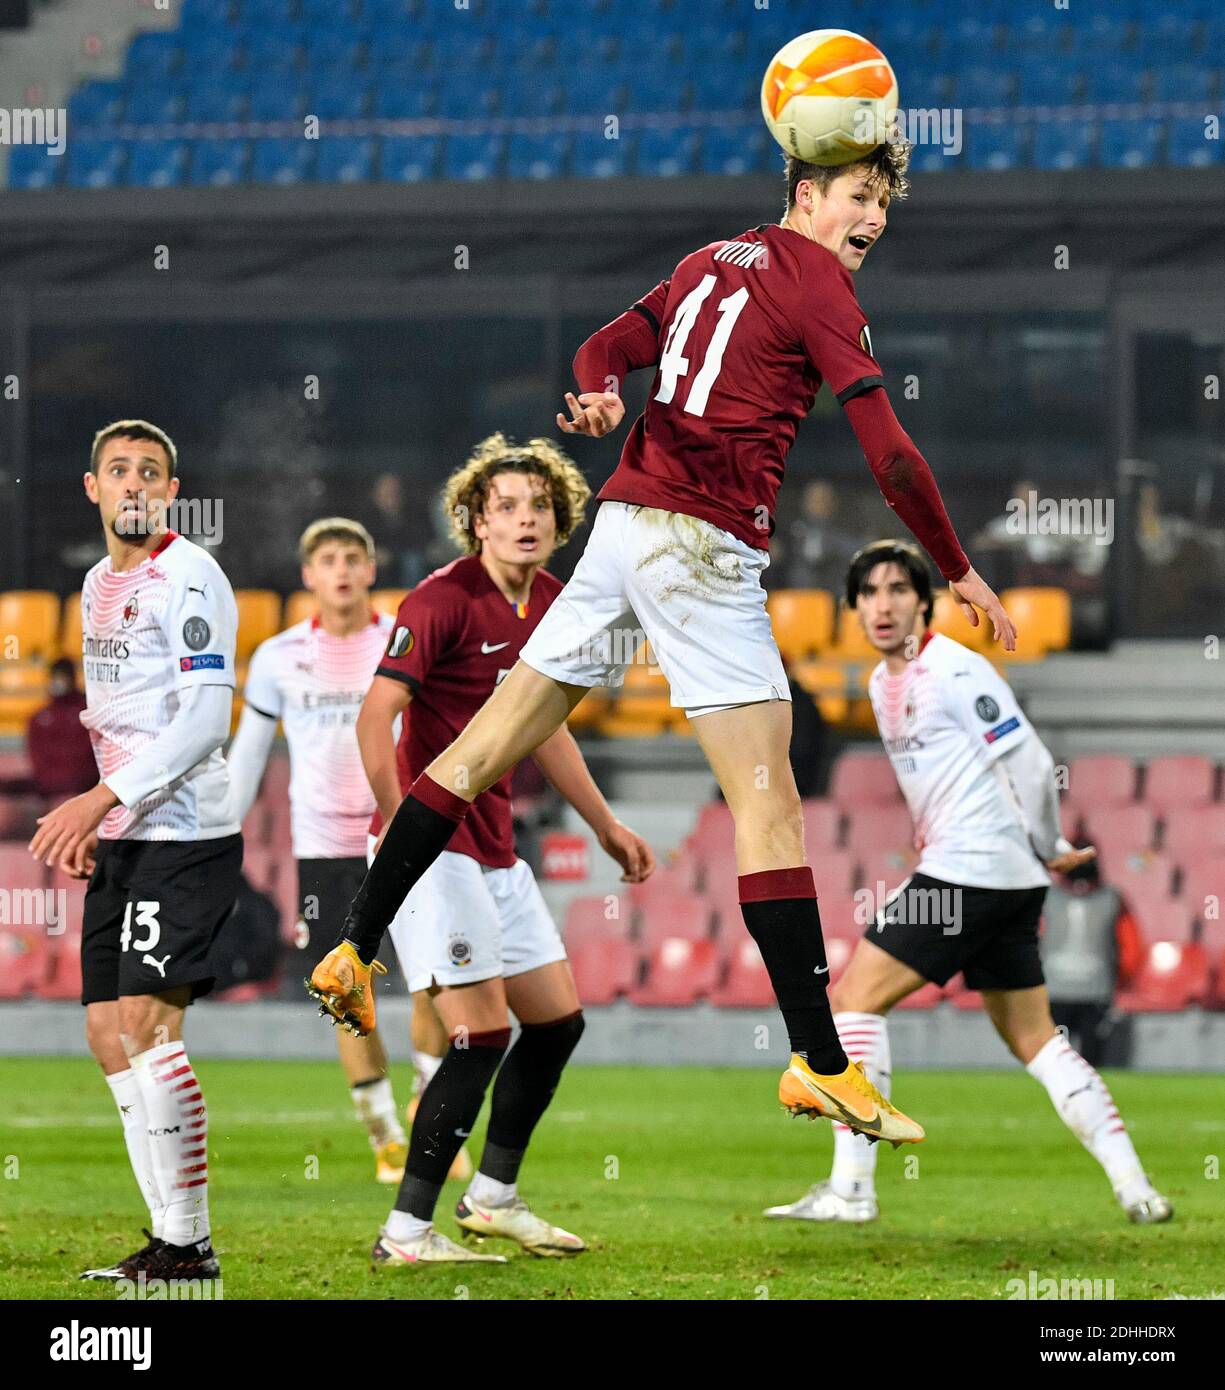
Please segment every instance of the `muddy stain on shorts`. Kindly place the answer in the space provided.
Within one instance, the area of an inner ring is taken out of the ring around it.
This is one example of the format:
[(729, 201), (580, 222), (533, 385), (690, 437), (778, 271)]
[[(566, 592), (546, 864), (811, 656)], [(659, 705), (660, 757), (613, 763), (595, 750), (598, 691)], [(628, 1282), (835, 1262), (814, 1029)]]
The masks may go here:
[[(659, 528), (663, 534), (658, 542), (646, 548), (634, 567), (645, 578), (645, 571), (659, 569), (651, 578), (656, 601), (662, 606), (686, 595), (709, 598), (733, 592), (741, 583), (740, 556), (721, 545), (719, 529), (709, 523), (687, 515), (643, 507), (640, 512), (642, 519)], [(687, 613), (677, 618), (678, 626), (683, 627), (691, 615)]]

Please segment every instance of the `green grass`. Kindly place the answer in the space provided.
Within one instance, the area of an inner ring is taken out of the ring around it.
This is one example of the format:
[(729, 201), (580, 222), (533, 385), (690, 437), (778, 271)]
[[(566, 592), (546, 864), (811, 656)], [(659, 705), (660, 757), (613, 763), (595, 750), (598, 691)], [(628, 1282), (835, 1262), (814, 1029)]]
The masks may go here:
[[(335, 1064), (209, 1061), (197, 1065), (209, 1104), (211, 1203), (227, 1298), (455, 1298), (461, 1285), (471, 1298), (1002, 1298), (1010, 1278), (1114, 1279), (1117, 1299), (1225, 1291), (1219, 1252), (1225, 1240), (1225, 1179), (1210, 1180), (1209, 1155), (1225, 1156), (1225, 1086), (1220, 1078), (1113, 1073), (1107, 1078), (1149, 1171), (1176, 1206), (1176, 1219), (1166, 1227), (1133, 1227), (1121, 1216), (1100, 1169), (1061, 1125), (1042, 1089), (1022, 1073), (904, 1073), (898, 1100), (928, 1128), (927, 1144), (880, 1154), (881, 1222), (861, 1228), (764, 1221), (762, 1206), (791, 1199), (828, 1170), (831, 1142), (828, 1125), (789, 1120), (776, 1106), (771, 1071), (575, 1067), (568, 1072), (525, 1165), (523, 1189), (540, 1213), (585, 1236), (592, 1251), (573, 1261), (537, 1260), (505, 1245), (509, 1265), (391, 1270), (371, 1275), (366, 1255), (394, 1194), (374, 1184), (372, 1161)], [(137, 1245), (144, 1218), (109, 1094), (93, 1064), (84, 1060), (0, 1058), (0, 1164), (0, 1296), (109, 1300), (109, 1286), (77, 1283), (79, 1269), (119, 1258)], [(460, 1189), (449, 1184), (439, 1208), (439, 1229), (456, 1234), (449, 1214)], [(1173, 1117), (1198, 1117), (1182, 1129)], [(397, 1078), (406, 1100), (408, 1073)]]

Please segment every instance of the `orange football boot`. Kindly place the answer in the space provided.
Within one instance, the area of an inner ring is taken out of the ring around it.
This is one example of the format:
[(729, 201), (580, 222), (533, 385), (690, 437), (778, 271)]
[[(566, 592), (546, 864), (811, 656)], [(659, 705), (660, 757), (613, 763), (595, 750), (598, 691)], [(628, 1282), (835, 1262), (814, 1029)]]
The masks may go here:
[(807, 1114), (811, 1120), (822, 1116), (842, 1123), (871, 1141), (887, 1140), (896, 1148), (905, 1142), (918, 1143), (926, 1137), (923, 1128), (892, 1105), (866, 1077), (859, 1063), (851, 1061), (844, 1072), (836, 1076), (825, 1076), (815, 1073), (803, 1058), (793, 1054), (790, 1065), (780, 1080), (779, 1100), (793, 1116)]
[(368, 965), (362, 962), (355, 947), (346, 940), (335, 947), (316, 965), (309, 980), (305, 982), (308, 991), (320, 1004), (320, 1012), (331, 1016), (335, 1022), (357, 1036), (366, 1036), (375, 1029), (375, 1003), (372, 984), (372, 972), (387, 975), (387, 968), (375, 959)]

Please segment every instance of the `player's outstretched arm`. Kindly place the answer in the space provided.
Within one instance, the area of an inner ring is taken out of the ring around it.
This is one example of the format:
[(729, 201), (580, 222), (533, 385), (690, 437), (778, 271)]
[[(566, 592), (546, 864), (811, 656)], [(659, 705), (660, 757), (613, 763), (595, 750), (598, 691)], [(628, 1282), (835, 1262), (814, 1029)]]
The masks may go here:
[(233, 819), (242, 824), (256, 799), (259, 787), (275, 737), (277, 720), (247, 703), (243, 709), (238, 730), (225, 756), (230, 784), (231, 807)]
[(585, 392), (577, 397), (571, 392), (564, 394), (569, 417), (559, 412), (556, 417), (557, 425), (566, 433), (600, 437), (615, 430), (624, 417), (625, 407), (620, 397), (613, 391)]
[(532, 756), (544, 775), (555, 788), (575, 809), (596, 834), (602, 847), (623, 869), (622, 882), (643, 882), (655, 869), (655, 859), (650, 846), (635, 833), (617, 819), (591, 776), (580, 749), (569, 729), (563, 726), (538, 747)]
[(356, 733), (363, 769), (386, 826), (395, 815), (402, 798), (396, 764), (396, 748), (393, 730), (397, 717), (401, 717), (408, 708), (412, 697), (411, 689), (406, 683), (376, 674), (364, 699), (356, 724)]
[(876, 386), (846, 400), (844, 408), (874, 476), (886, 500), (935, 561), (970, 623), (976, 627), (979, 620), (975, 608), (980, 608), (992, 622), (996, 639), (1010, 651), (1016, 648), (1016, 630), (998, 598), (974, 570), (961, 547), (928, 464), (896, 418), (883, 386)]
[(625, 409), (621, 397), (622, 386), (630, 371), (657, 364), (659, 357), (659, 328), (665, 312), (669, 282), (664, 280), (627, 311), (592, 335), (581, 345), (573, 361), (573, 373), (579, 389), (578, 394), (566, 393), (567, 416), (559, 412), (555, 419), (562, 432), (599, 437), (616, 428), (624, 417)]

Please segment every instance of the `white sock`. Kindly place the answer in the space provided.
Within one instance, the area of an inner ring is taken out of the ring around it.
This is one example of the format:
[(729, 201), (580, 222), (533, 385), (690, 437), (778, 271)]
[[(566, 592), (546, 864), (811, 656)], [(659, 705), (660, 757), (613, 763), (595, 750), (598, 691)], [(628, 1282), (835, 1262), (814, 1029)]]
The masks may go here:
[(512, 1182), (508, 1184), (487, 1176), (478, 1170), (469, 1185), (467, 1192), (475, 1202), (483, 1206), (496, 1207), (508, 1205), (517, 1197), (517, 1184)]
[(350, 1088), (357, 1117), (366, 1127), (372, 1148), (378, 1149), (390, 1143), (405, 1144), (406, 1137), (398, 1115), (390, 1078), (385, 1077), (372, 1081), (355, 1085)]
[(1105, 1170), (1116, 1194), (1126, 1198), (1139, 1191), (1146, 1192), (1150, 1187), (1137, 1154), (1109, 1091), (1100, 1075), (1071, 1047), (1062, 1034), (1055, 1034), (1027, 1065), (1027, 1071), (1044, 1085), (1060, 1117)]
[(390, 1240), (401, 1242), (417, 1239), (431, 1229), (432, 1222), (420, 1219), (404, 1211), (393, 1208), (384, 1226), (384, 1232)]
[(120, 1114), (129, 1159), (139, 1187), (150, 1213), (152, 1234), (156, 1237), (161, 1238), (164, 1210), (154, 1172), (147, 1131), (148, 1125), (144, 1103), (134, 1072), (129, 1068), (106, 1077)]
[[(882, 1015), (844, 1010), (833, 1015), (839, 1039), (849, 1059), (860, 1063), (868, 1078), (887, 1099), (891, 1090), (891, 1060), (886, 1018)], [(834, 1158), (830, 1181), (833, 1192), (844, 1198), (871, 1198), (875, 1196), (874, 1179), (878, 1147), (843, 1124), (834, 1123)]]
[(442, 1062), (441, 1057), (414, 1049), (412, 1055), (414, 1070), (413, 1095), (419, 1096), (425, 1089), (433, 1078)]
[(207, 1190), (207, 1112), (199, 1083), (181, 1040), (155, 1046), (130, 1060), (144, 1102), (152, 1167), (164, 1209), (162, 1237), (169, 1245), (184, 1246), (205, 1242), (210, 1234)]

